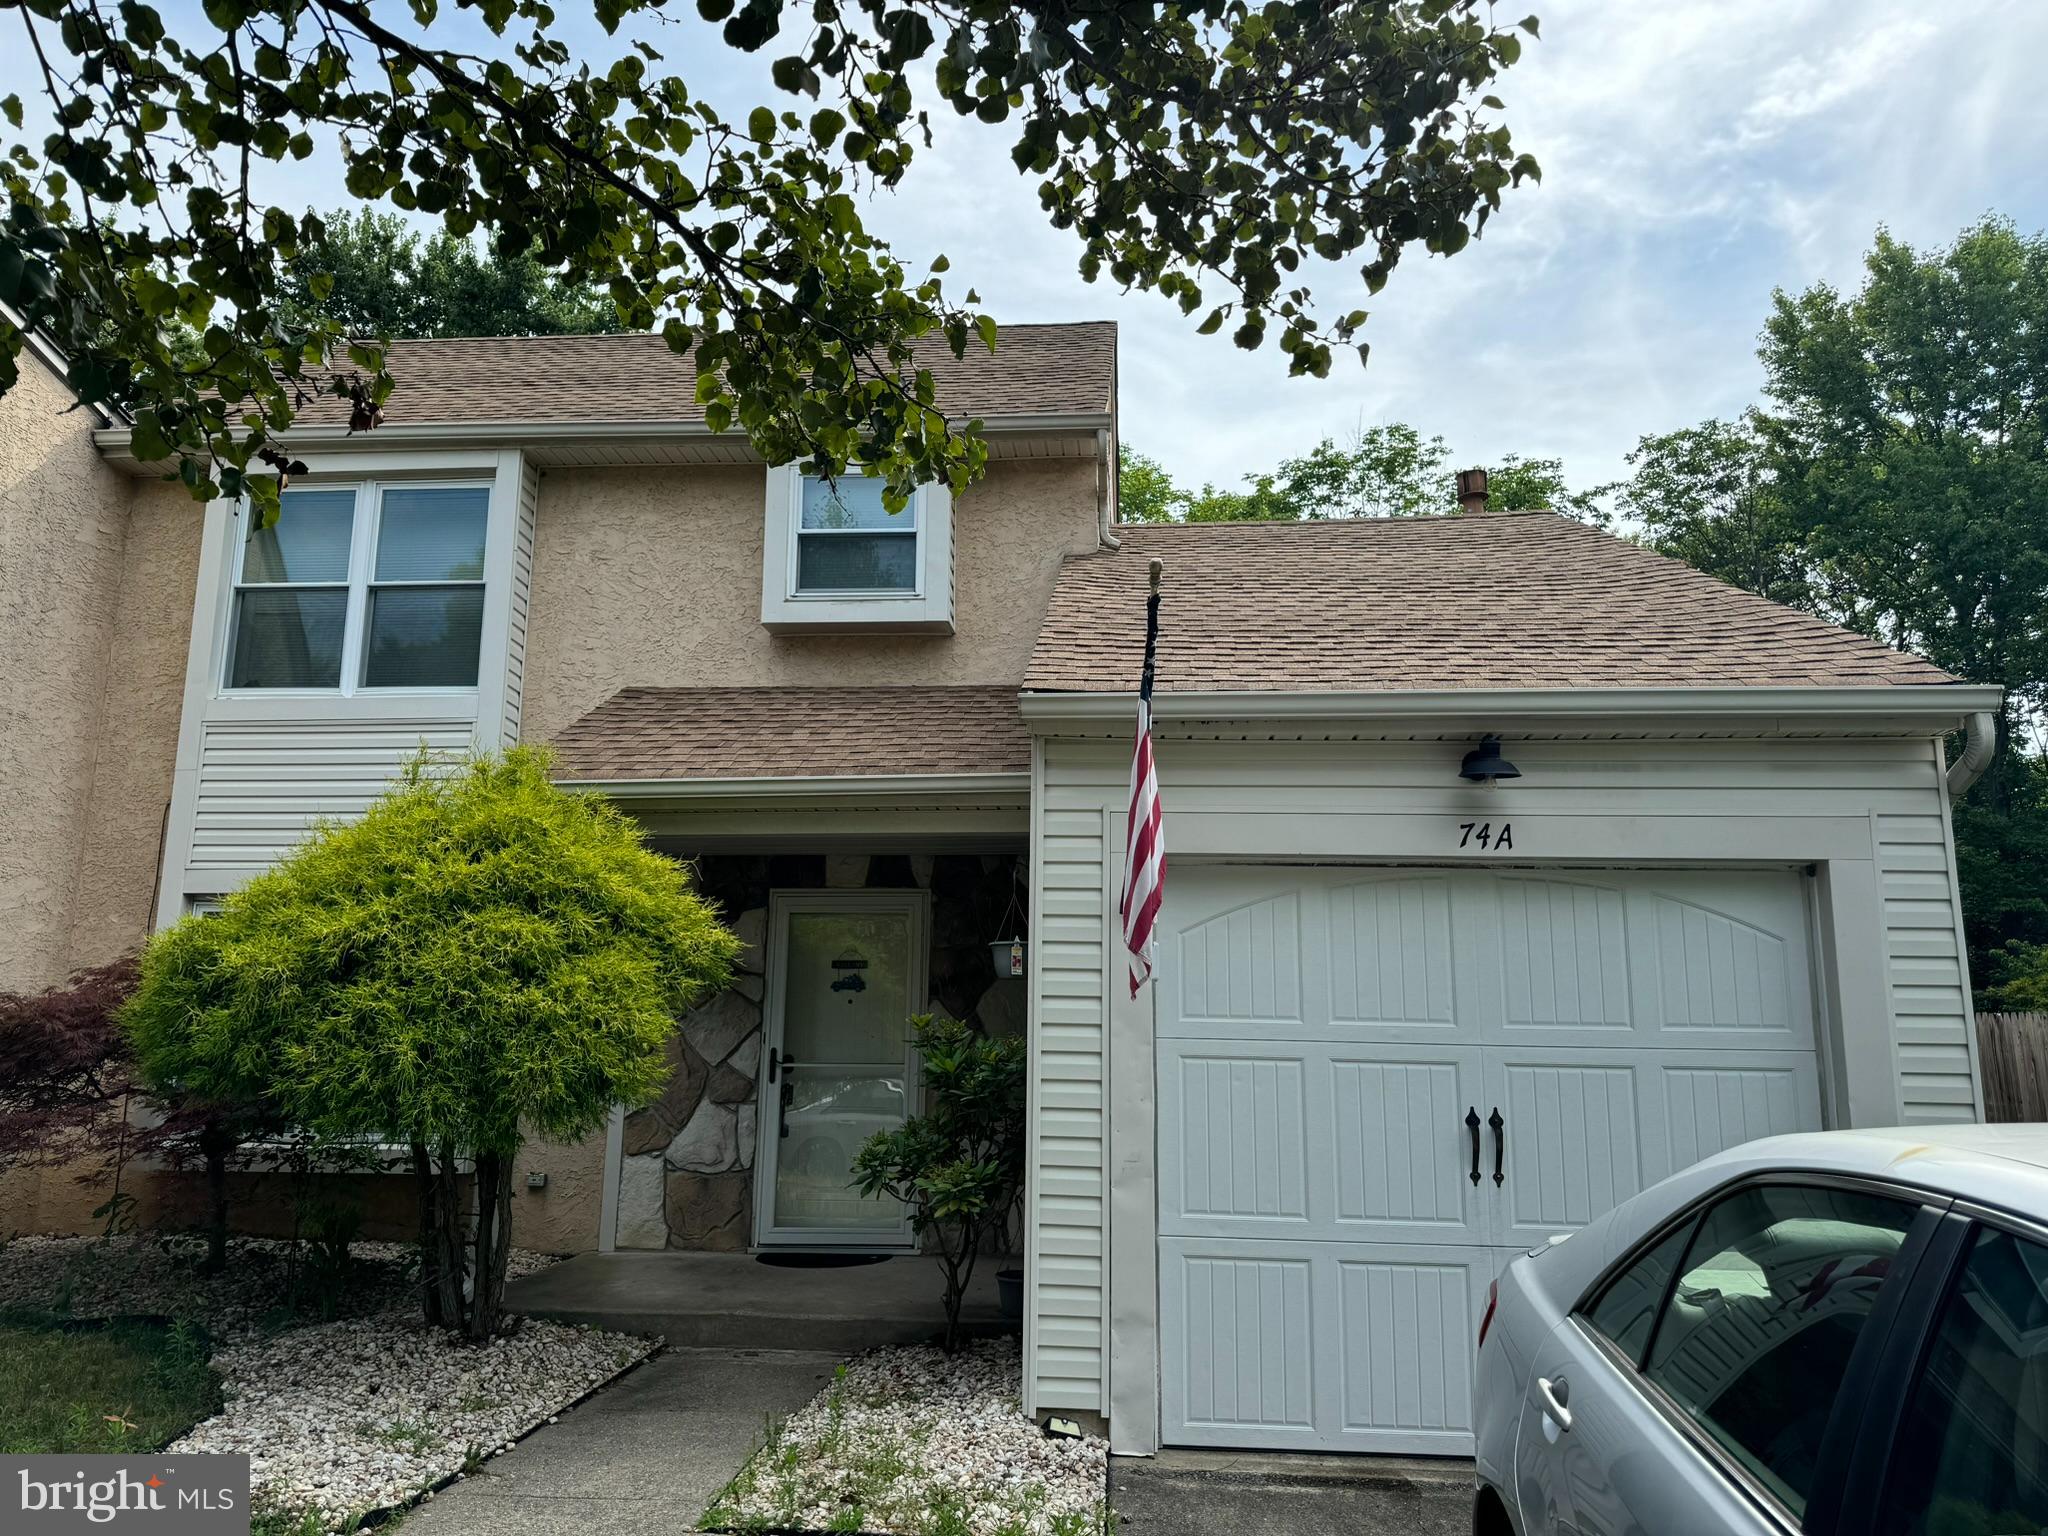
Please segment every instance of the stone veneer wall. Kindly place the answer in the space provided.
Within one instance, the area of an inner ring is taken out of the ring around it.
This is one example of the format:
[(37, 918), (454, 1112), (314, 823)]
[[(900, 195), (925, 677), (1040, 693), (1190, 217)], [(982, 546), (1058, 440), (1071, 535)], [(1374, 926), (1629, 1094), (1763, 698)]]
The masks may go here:
[(929, 972), (931, 1010), (976, 1023), (993, 1034), (1021, 1033), (1025, 1025), (1025, 982), (995, 976), (988, 945), (1004, 921), (1014, 886), (1017, 857), (1009, 854), (704, 856), (696, 861), (701, 892), (718, 904), (745, 945), (733, 986), (685, 1016), (670, 1043), (672, 1078), (658, 1103), (626, 1117), (615, 1237), (618, 1248), (672, 1248), (743, 1251), (753, 1242), (753, 1164), (757, 1146), (757, 1090), (761, 1058), (767, 904), (770, 890), (855, 889), (927, 889), (932, 895)]

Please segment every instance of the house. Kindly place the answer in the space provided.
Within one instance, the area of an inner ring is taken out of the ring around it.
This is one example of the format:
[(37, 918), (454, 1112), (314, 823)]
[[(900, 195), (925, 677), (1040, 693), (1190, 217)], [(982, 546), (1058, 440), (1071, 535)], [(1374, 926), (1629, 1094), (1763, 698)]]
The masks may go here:
[[(1115, 330), (1106, 324), (1007, 327), (994, 358), (932, 354), (943, 408), (987, 423), (989, 474), (957, 500), (930, 486), (892, 518), (866, 482), (816, 483), (704, 428), (689, 367), (648, 336), (403, 342), (389, 425), (356, 438), (323, 402), (291, 439), (305, 463), (278, 530), (252, 539), (232, 504), (198, 508), (40, 374), (0, 404), (0, 608), (9, 623), (0, 697), (0, 985), (49, 982), (232, 890), (324, 817), (356, 813), (414, 749), (552, 742), (562, 782), (619, 802), (660, 848), (689, 858), (750, 946), (735, 986), (682, 1021), (666, 1096), (585, 1146), (527, 1148), (514, 1237), (546, 1248), (903, 1248), (902, 1222), (845, 1188), (849, 1149), (912, 1108), (903, 1017), (934, 1007), (1029, 1036), (1034, 1108), (1026, 1224), (1026, 1408), (1105, 1422), (1121, 1450), (1168, 1444), (1439, 1453), (1469, 1448), (1469, 1341), (1491, 1277), (1507, 1258), (1723, 1145), (1795, 1127), (1973, 1119), (1979, 1112), (1942, 737), (1985, 728), (1999, 694), (1546, 512), (1275, 525), (1117, 527)], [(1171, 861), (1156, 983), (1130, 995), (1115, 912), (1147, 570), (1165, 566), (1156, 727)]]

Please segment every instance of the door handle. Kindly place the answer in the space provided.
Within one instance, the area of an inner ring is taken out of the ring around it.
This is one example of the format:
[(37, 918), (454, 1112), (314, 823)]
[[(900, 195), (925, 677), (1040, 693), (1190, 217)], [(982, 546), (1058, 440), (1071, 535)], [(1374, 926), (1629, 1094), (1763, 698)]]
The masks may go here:
[(770, 1047), (768, 1052), (767, 1069), (767, 1081), (772, 1084), (778, 1081), (778, 1069), (780, 1060), (779, 1051), (774, 1047)]
[(1476, 1112), (1476, 1106), (1468, 1106), (1468, 1113), (1464, 1122), (1470, 1134), (1471, 1154), (1470, 1181), (1476, 1187), (1480, 1182), (1480, 1130), (1481, 1122)]
[(1498, 1188), (1504, 1181), (1504, 1118), (1496, 1105), (1492, 1111), (1488, 1121), (1493, 1133), (1495, 1155), (1494, 1162), (1493, 1181)]
[(1572, 1416), (1568, 1409), (1568, 1384), (1563, 1378), (1553, 1379), (1538, 1377), (1536, 1383), (1537, 1392), (1545, 1410), (1563, 1431), (1570, 1431), (1573, 1421)]

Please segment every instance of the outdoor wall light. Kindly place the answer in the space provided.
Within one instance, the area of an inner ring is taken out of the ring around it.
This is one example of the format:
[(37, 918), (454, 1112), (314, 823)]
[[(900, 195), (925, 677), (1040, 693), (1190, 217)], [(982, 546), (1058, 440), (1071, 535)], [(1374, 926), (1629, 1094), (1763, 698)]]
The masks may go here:
[(1521, 771), (1502, 754), (1500, 737), (1490, 734), (1483, 737), (1479, 745), (1465, 754), (1460, 767), (1460, 777), (1468, 781), (1491, 785), (1501, 779), (1513, 779), (1521, 777)]

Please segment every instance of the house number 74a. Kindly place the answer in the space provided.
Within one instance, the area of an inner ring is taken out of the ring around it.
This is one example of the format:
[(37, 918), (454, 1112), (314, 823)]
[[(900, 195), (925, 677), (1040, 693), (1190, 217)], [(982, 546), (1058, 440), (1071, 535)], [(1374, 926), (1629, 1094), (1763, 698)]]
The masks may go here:
[(1513, 847), (1512, 825), (1505, 821), (1497, 825), (1489, 821), (1482, 823), (1469, 822), (1460, 824), (1462, 834), (1458, 846), (1462, 849), (1476, 844), (1480, 848), (1495, 851), (1510, 851)]

